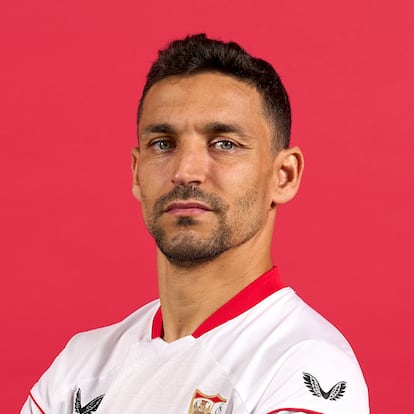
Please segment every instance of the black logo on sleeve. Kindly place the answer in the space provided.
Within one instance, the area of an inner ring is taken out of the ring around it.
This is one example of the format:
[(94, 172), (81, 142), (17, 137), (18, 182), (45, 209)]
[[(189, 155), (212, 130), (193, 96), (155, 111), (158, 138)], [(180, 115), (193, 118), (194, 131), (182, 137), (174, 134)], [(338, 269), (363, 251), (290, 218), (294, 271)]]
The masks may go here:
[(318, 397), (322, 397), (327, 400), (331, 400), (334, 401), (340, 399), (344, 394), (346, 387), (346, 381), (341, 381), (336, 384), (327, 392), (323, 391), (318, 381), (315, 377), (308, 373), (303, 372), (303, 376), (304, 382), (306, 386), (313, 395)]
[(74, 405), (75, 413), (84, 414), (88, 414), (96, 411), (101, 403), (103, 398), (105, 394), (99, 396), (95, 398), (83, 407), (82, 408), (81, 399), (81, 392), (80, 387), (77, 391)]

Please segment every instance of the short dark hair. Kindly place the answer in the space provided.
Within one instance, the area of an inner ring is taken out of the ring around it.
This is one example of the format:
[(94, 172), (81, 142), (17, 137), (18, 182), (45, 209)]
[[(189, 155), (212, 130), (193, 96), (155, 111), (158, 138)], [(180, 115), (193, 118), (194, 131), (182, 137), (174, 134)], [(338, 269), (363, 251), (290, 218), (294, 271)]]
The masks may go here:
[(262, 59), (253, 57), (235, 42), (225, 42), (208, 38), (204, 33), (189, 36), (171, 42), (168, 47), (158, 52), (158, 57), (152, 65), (148, 73), (147, 78), (139, 104), (138, 111), (138, 122), (141, 116), (144, 99), (150, 88), (156, 83), (166, 78), (176, 76), (189, 76), (204, 72), (217, 72), (228, 75), (254, 86), (261, 95), (263, 99), (265, 111), (274, 123), (276, 133), (274, 149), (288, 148), (290, 140), (291, 120), (291, 110), (288, 95), (277, 73), (271, 64)]

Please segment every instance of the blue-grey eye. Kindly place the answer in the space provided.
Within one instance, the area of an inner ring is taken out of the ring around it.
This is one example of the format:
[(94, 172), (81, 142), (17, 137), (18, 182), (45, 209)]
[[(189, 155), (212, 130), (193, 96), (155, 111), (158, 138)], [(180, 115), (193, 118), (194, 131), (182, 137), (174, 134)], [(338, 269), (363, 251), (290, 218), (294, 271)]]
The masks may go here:
[(223, 140), (219, 141), (214, 144), (216, 148), (226, 151), (232, 150), (234, 147), (234, 143), (231, 141), (226, 140)]
[(164, 151), (168, 150), (172, 148), (172, 144), (170, 141), (166, 140), (159, 140), (155, 142), (154, 141), (153, 146), (162, 151)]

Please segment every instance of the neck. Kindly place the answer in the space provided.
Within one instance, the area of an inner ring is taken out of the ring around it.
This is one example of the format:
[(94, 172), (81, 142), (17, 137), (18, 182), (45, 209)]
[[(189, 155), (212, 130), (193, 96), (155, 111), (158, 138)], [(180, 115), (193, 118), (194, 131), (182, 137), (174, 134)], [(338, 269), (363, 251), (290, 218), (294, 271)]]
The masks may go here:
[(229, 250), (210, 262), (194, 266), (182, 267), (171, 264), (162, 253), (158, 251), (158, 267), (159, 289), (163, 318), (164, 340), (170, 342), (191, 334), (213, 313), (248, 285), (272, 267), (270, 249), (257, 249), (254, 245), (255, 241), (253, 240), (234, 250)]

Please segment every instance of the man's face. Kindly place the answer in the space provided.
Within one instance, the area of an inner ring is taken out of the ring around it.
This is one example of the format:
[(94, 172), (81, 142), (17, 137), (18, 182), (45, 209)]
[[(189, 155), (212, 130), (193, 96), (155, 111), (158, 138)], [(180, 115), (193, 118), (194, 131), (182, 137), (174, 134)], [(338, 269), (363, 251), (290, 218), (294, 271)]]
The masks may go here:
[(254, 87), (228, 76), (215, 73), (203, 73), (186, 77), (168, 78), (153, 85), (145, 98), (139, 126), (139, 151), (134, 154), (135, 194), (141, 200), (144, 220), (162, 253), (174, 264), (180, 266), (190, 266), (210, 261), (229, 250), (260, 237), (266, 228), (273, 227), (272, 200), (272, 185), (274, 178), (272, 143), (274, 133), (264, 111), (261, 97)]

